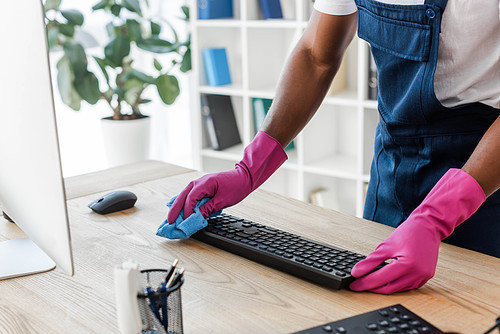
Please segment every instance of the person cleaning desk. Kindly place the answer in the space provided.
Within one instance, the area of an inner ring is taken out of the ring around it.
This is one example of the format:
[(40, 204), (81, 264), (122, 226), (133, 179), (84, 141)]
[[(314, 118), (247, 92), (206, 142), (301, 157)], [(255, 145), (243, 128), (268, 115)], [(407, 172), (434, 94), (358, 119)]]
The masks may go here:
[[(365, 259), (357, 263), (351, 274), (358, 278), (349, 286), (353, 290), (387, 294), (421, 287), (434, 275), (441, 240), (500, 258), (500, 158), (500, 3), (496, 0), (425, 0), (316, 0), (309, 24), (286, 64), (273, 102), (262, 128), (244, 151), (243, 158), (233, 170), (206, 175), (189, 183), (176, 199), (170, 209), (167, 221), (172, 224), (181, 211), (191, 212), (202, 198), (211, 198), (198, 208), (204, 217), (241, 201), (270, 177), (287, 159), (284, 149), (312, 118), (323, 99), (357, 28), (358, 35), (370, 43), (378, 71), (379, 90), (378, 103), (380, 118), (376, 133), (374, 155), (363, 218), (396, 227), (393, 233)], [(379, 270), (371, 272), (386, 259), (392, 262)]]

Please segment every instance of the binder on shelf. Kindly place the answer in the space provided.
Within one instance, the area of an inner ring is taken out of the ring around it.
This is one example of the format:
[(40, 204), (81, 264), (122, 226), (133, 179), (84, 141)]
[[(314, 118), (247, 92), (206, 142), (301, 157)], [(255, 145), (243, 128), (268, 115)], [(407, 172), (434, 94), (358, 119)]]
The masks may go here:
[(223, 150), (227, 148), (241, 143), (241, 140), (230, 96), (225, 95), (207, 94), (201, 94), (201, 110), (204, 121), (205, 127), (211, 147), (215, 150)]
[(224, 18), (233, 18), (233, 0), (198, 0), (198, 19), (203, 20), (215, 19)]
[[(269, 109), (272, 103), (272, 99), (258, 98), (253, 98), (252, 100), (253, 112), (253, 116), (255, 132), (257, 132), (260, 128), (263, 123)], [(289, 150), (294, 148), (294, 142), (292, 141), (284, 150)]]
[(378, 85), (377, 70), (376, 65), (371, 51), (371, 47), (368, 50), (368, 85), (367, 89), (368, 93), (368, 99), (373, 100), (377, 100), (378, 96)]
[(202, 50), (207, 81), (210, 86), (219, 86), (224, 85), (231, 84), (231, 77), (225, 48), (206, 48)]
[(260, 5), (261, 9), (264, 19), (282, 19), (283, 17), (281, 5), (280, 0), (259, 0)]

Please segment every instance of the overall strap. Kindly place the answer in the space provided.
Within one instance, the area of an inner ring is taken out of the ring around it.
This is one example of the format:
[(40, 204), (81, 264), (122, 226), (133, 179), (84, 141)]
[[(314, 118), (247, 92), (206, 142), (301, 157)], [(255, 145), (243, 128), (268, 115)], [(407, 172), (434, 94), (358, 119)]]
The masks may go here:
[(445, 9), (447, 2), (447, 0), (425, 0), (425, 4), (432, 4), (437, 6), (443, 11)]

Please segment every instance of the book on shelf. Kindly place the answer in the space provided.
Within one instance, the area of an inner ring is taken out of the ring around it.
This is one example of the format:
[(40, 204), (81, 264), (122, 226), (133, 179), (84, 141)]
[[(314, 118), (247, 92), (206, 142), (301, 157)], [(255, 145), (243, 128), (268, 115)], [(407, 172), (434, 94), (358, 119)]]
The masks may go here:
[(283, 15), (280, 0), (259, 0), (260, 6), (264, 19), (282, 19)]
[(213, 86), (219, 86), (224, 85), (231, 84), (231, 78), (227, 56), (225, 48), (205, 48), (202, 52), (203, 56), (205, 71), (207, 79), (208, 85)]
[(348, 84), (348, 66), (347, 64), (348, 60), (347, 53), (346, 51), (343, 58), (340, 66), (332, 82), (328, 91), (327, 95), (332, 96), (337, 94), (343, 91), (347, 90)]
[(336, 189), (328, 188), (329, 189), (323, 188), (319, 188), (310, 192), (309, 198), (311, 203), (322, 207), (332, 209), (340, 212), (340, 206)]
[[(263, 123), (269, 109), (272, 103), (272, 99), (260, 98), (252, 98), (253, 116), (255, 132), (259, 130)], [(292, 141), (284, 150), (289, 150), (294, 148), (294, 142)]]
[(215, 19), (224, 18), (233, 18), (233, 0), (198, 0), (198, 19), (203, 20)]
[(367, 89), (368, 93), (368, 99), (373, 100), (377, 100), (378, 94), (378, 85), (377, 70), (376, 66), (371, 49), (372, 48), (368, 48), (368, 85)]
[(241, 143), (241, 140), (232, 103), (231, 97), (226, 95), (206, 94), (200, 94), (201, 104), (201, 110), (205, 127), (211, 147), (215, 150), (222, 150)]

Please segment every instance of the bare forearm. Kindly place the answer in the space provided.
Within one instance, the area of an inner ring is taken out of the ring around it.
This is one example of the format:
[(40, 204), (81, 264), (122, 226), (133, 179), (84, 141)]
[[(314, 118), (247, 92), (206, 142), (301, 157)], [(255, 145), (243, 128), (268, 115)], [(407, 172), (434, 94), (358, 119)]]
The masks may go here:
[(283, 147), (287, 146), (290, 142), (304, 127), (312, 117), (324, 98), (334, 76), (337, 71), (345, 51), (355, 32), (357, 20), (356, 14), (336, 17), (315, 13), (312, 18), (309, 26), (285, 66), (274, 100), (263, 125), (262, 130), (278, 140)]
[(492, 194), (500, 188), (500, 117), (498, 117), (485, 134), (479, 143), (469, 159), (462, 169), (476, 179), (483, 189), (487, 197)]

